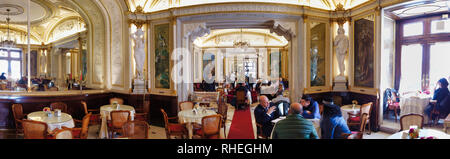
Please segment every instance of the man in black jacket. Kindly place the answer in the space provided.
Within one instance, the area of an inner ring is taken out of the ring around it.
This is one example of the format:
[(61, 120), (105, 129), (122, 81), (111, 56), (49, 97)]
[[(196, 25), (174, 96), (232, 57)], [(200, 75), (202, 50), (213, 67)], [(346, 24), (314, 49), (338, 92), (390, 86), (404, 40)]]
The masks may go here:
[(273, 128), (273, 123), (272, 125), (271, 121), (278, 118), (280, 114), (276, 113), (277, 107), (275, 106), (271, 106), (271, 104), (266, 96), (262, 95), (264, 96), (260, 96), (260, 101), (259, 99), (260, 104), (255, 108), (254, 113), (255, 118), (257, 123), (261, 125), (262, 125), (263, 134), (267, 137), (269, 137)]

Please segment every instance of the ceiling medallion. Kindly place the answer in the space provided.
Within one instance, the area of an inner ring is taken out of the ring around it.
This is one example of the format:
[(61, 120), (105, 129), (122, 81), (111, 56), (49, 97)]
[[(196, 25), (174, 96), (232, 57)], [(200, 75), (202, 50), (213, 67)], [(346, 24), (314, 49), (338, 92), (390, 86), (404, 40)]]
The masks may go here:
[[(12, 4), (0, 4), (0, 14), (3, 15), (19, 15), (24, 13), (24, 8), (18, 5)], [(9, 11), (6, 10), (8, 9)]]

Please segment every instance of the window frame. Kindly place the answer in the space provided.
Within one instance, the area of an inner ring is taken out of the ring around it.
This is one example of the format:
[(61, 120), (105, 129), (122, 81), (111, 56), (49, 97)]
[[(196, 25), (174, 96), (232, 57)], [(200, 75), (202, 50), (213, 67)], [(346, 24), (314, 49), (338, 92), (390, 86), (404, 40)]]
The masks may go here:
[[(20, 63), (21, 68), (19, 69), (20, 71), (20, 75), (22, 75), (22, 50), (20, 49), (14, 49), (0, 48), (1, 51), (6, 51), (8, 56), (6, 57), (0, 57), (0, 60), (7, 60), (8, 64), (8, 70), (7, 74), (8, 76), (12, 76), (12, 69), (11, 62), (14, 61), (19, 61)], [(11, 57), (11, 53), (13, 52), (17, 52), (19, 53), (19, 57), (17, 58)], [(20, 80), (20, 77), (19, 78)]]
[[(434, 81), (429, 81), (430, 73), (430, 46), (437, 42), (445, 42), (450, 41), (450, 33), (439, 33), (431, 34), (431, 22), (434, 20), (442, 19), (442, 14), (437, 14), (427, 15), (419, 17), (408, 19), (396, 20), (396, 39), (395, 68), (395, 89), (399, 89), (400, 84), (401, 72), (401, 61), (402, 47), (403, 45), (418, 44), (422, 44), (422, 69), (421, 90), (430, 90), (430, 85)], [(418, 22), (423, 21), (423, 35), (410, 36), (404, 37), (403, 34), (403, 25), (411, 23)]]

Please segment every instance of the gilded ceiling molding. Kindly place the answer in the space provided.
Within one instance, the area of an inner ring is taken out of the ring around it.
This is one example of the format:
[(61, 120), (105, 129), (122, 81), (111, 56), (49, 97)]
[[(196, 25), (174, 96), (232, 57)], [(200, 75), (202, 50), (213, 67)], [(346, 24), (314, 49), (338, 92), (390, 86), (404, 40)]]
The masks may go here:
[(143, 25), (147, 24), (147, 21), (145, 20), (131, 19), (128, 21), (130, 24), (134, 24), (137, 28), (138, 29), (142, 28)]

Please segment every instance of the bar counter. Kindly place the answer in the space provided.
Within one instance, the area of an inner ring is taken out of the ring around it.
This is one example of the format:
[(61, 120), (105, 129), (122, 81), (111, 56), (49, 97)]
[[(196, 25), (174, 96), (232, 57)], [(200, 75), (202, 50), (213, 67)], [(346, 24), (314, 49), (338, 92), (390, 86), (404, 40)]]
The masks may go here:
[(21, 104), (23, 107), (23, 112), (27, 114), (36, 111), (42, 111), (43, 107), (49, 107), (52, 102), (63, 102), (67, 104), (68, 113), (75, 119), (81, 120), (85, 114), (81, 101), (85, 101), (87, 103), (88, 109), (99, 109), (101, 106), (109, 104), (109, 98), (116, 97), (124, 99), (124, 104), (133, 106), (138, 110), (143, 110), (144, 106), (144, 101), (150, 101), (149, 109), (147, 107), (149, 121), (153, 124), (164, 126), (163, 117), (160, 110), (162, 108), (166, 111), (169, 116), (176, 116), (178, 109), (177, 96), (167, 96), (155, 94), (143, 94), (123, 93), (106, 90), (70, 90), (66, 91), (38, 91), (34, 92), (14, 91), (0, 91), (0, 129), (15, 129), (14, 119), (12, 111), (12, 104)]
[(114, 96), (112, 92), (104, 90), (68, 90), (66, 91), (37, 91), (33, 92), (15, 91), (0, 91), (0, 129), (10, 129), (15, 127), (14, 123), (14, 119), (12, 111), (12, 104), (22, 104), (23, 108), (23, 112), (27, 114), (33, 112), (37, 111), (41, 111), (43, 107), (49, 107), (51, 103), (56, 102), (63, 102), (67, 104), (68, 113), (75, 119), (81, 120), (85, 113), (80, 101), (85, 101), (87, 104), (89, 109), (97, 109), (101, 106), (109, 103), (108, 99)]

